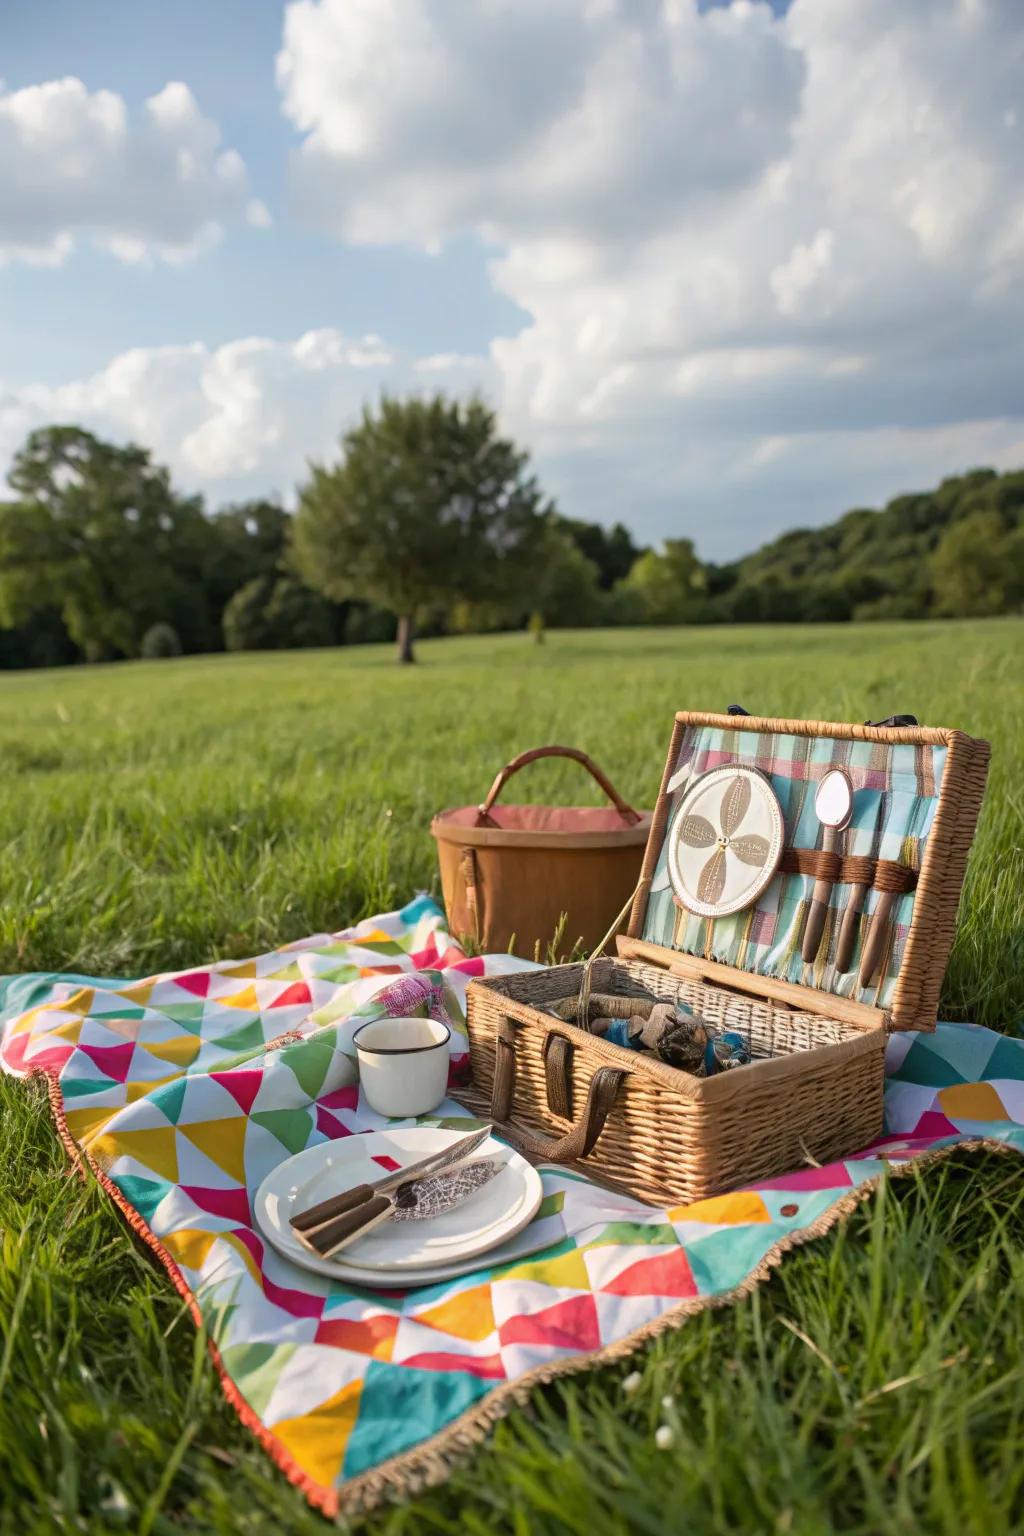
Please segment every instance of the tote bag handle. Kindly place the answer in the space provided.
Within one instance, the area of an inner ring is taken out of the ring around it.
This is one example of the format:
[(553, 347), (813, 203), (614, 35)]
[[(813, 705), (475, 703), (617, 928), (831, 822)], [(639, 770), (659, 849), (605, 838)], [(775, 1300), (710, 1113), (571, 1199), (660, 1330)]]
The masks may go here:
[(496, 776), (485, 799), (478, 808), (478, 823), (486, 822), (499, 795), (510, 778), (533, 761), (549, 757), (565, 757), (576, 761), (588, 771), (626, 822), (632, 824), (641, 821), (641, 815), (625, 801), (603, 772), (586, 753), (578, 749), (559, 745), (547, 745), (521, 753), (504, 766)]

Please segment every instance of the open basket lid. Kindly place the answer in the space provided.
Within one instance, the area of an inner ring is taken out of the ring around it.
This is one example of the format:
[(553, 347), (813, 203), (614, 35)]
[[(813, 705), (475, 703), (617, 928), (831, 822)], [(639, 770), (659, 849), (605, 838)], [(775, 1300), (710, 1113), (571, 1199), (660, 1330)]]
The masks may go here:
[[(837, 1016), (896, 1029), (934, 1029), (966, 865), (984, 792), (990, 745), (961, 732), (910, 725), (860, 725), (680, 711), (675, 723), (638, 889), (619, 953), (659, 960), (679, 971), (735, 987), (739, 973), (751, 978), (744, 988), (819, 1013), (827, 996)], [(848, 823), (834, 835), (831, 853), (814, 802), (822, 778), (841, 768), (851, 791)], [(848, 921), (849, 969), (838, 969), (840, 936), (851, 898), (863, 908)], [(802, 958), (806, 934), (820, 922), (822, 933), (812, 960)]]

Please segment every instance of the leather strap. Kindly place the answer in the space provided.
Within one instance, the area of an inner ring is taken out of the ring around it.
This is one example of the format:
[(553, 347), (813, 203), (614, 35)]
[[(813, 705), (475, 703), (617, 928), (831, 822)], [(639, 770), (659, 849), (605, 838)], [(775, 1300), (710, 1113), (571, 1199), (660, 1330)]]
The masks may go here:
[(796, 873), (827, 881), (832, 884), (853, 884), (901, 894), (915, 889), (918, 882), (918, 871), (894, 861), (872, 859), (866, 856), (842, 855), (821, 849), (793, 848), (785, 848), (779, 867), (782, 872), (790, 874)]
[(581, 764), (592, 776), (626, 822), (634, 824), (641, 820), (641, 815), (625, 801), (603, 772), (588, 755), (579, 749), (557, 745), (547, 745), (521, 753), (504, 766), (495, 777), (485, 799), (478, 808), (478, 824), (488, 821), (490, 812), (506, 783), (513, 775), (532, 762), (546, 757), (567, 757)]
[(480, 946), (482, 928), (480, 915), (476, 860), (473, 847), (467, 845), (462, 848), (460, 856), (460, 872), (465, 892), (466, 904), (470, 927), (470, 935), (476, 945)]
[[(602, 1066), (594, 1072), (589, 1085), (586, 1102), (574, 1125), (564, 1136), (550, 1140), (528, 1136), (516, 1130), (515, 1144), (530, 1157), (547, 1162), (571, 1162), (585, 1157), (594, 1149), (627, 1072), (611, 1066)], [(506, 1017), (500, 1025), (496, 1042), (497, 1054), (491, 1105), (491, 1119), (500, 1124), (508, 1120), (511, 1112), (515, 1077), (515, 1025)]]
[(505, 1017), (501, 1022), (496, 1039), (496, 1057), (492, 1090), (491, 1119), (500, 1123), (507, 1121), (511, 1112), (515, 1075), (515, 1031), (510, 1021)]
[(544, 1048), (545, 1071), (548, 1109), (561, 1119), (572, 1119), (572, 1066), (573, 1046), (567, 1037), (556, 1032), (550, 1032), (546, 1038)]

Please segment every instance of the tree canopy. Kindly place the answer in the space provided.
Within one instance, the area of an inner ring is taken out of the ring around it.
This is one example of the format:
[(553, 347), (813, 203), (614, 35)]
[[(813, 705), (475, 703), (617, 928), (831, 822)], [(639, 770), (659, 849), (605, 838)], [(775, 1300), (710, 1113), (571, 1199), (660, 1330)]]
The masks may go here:
[(273, 499), (255, 499), (207, 513), (200, 498), (182, 493), (142, 446), (110, 444), (77, 426), (53, 426), (30, 434), (7, 475), (12, 498), (0, 503), (0, 669), (229, 649), (287, 648), (400, 639), (400, 655), (412, 655), (412, 635), (528, 627), (540, 639), (547, 627), (979, 617), (1024, 610), (1024, 473), (979, 469), (946, 480), (933, 491), (898, 496), (880, 511), (858, 508), (822, 528), (792, 530), (731, 564), (703, 563), (689, 538), (668, 538), (660, 549), (640, 549), (622, 522), (607, 527), (561, 516), (542, 495), (524, 452), (499, 434), (493, 413), (477, 398), (461, 402), (439, 397), (383, 400), (342, 438), (338, 463), (313, 467), (294, 517)]
[(143, 635), (156, 622), (170, 622), (191, 651), (211, 643), (211, 616), (205, 600), (202, 577), (209, 533), (199, 500), (174, 493), (167, 470), (152, 463), (148, 451), (134, 446), (116, 447), (77, 427), (55, 427), (33, 432), (15, 458), (8, 480), (19, 499), (5, 507), (0, 523), (0, 616), (9, 626), (22, 623), (43, 606), (59, 611), (71, 639), (89, 659), (138, 654)]
[(604, 591), (609, 591), (628, 575), (642, 551), (634, 542), (629, 530), (619, 521), (607, 528), (600, 524), (558, 516), (555, 521), (573, 541), (581, 552), (595, 567), (599, 587)]
[(226, 607), (223, 622), (225, 645), (228, 650), (292, 649), (330, 645), (336, 641), (340, 626), (336, 609), (319, 595), (292, 578), (264, 575), (255, 577), (234, 593)]
[(365, 408), (360, 423), (342, 438), (340, 461), (333, 466), (313, 465), (309, 482), (302, 489), (294, 525), (294, 555), (297, 569), (309, 585), (336, 600), (363, 597), (394, 612), (399, 620), (399, 658), (412, 660), (412, 639), (418, 615), (439, 601), (449, 607), (460, 599), (508, 606), (529, 581), (531, 544), (542, 534), (547, 505), (528, 467), (528, 456), (497, 432), (495, 415), (478, 396), (462, 402), (437, 395), (401, 400), (384, 395), (376, 409)]
[[(897, 496), (880, 511), (859, 508), (820, 528), (790, 531), (739, 562), (708, 570), (709, 591), (716, 593), (707, 616), (725, 621), (923, 618), (935, 613), (956, 616), (1012, 611), (1021, 606), (1020, 588), (1010, 580), (993, 580), (994, 565), (1021, 570), (1020, 530), (1024, 514), (1024, 470), (1000, 475), (990, 469), (979, 469), (945, 480), (935, 490)], [(963, 535), (962, 526), (967, 522), (976, 532)]]
[(665, 541), (663, 553), (648, 549), (639, 556), (625, 579), (624, 586), (637, 600), (642, 622), (654, 624), (680, 624), (693, 621), (700, 611), (705, 587), (704, 572), (690, 539), (670, 539)]

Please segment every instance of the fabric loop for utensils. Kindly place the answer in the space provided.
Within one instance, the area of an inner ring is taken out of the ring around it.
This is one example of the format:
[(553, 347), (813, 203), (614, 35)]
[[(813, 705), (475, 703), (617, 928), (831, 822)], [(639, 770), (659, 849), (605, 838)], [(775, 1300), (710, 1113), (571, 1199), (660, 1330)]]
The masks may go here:
[[(623, 1070), (609, 1066), (601, 1066), (592, 1074), (584, 1107), (572, 1127), (563, 1137), (550, 1140), (530, 1136), (517, 1132), (515, 1141), (520, 1150), (535, 1161), (570, 1162), (585, 1157), (593, 1150), (618, 1095), (621, 1084), (628, 1074)], [(507, 1016), (502, 1021), (496, 1040), (497, 1053), (492, 1094), (491, 1117), (497, 1124), (505, 1123), (510, 1118), (515, 1083), (516, 1027)]]
[(918, 882), (918, 871), (895, 861), (878, 859), (857, 855), (840, 854), (820, 849), (787, 847), (784, 852), (779, 866), (781, 873), (805, 875), (815, 879), (824, 879), (833, 884), (852, 884), (863, 885), (882, 891), (904, 894), (915, 889)]
[(862, 955), (861, 986), (866, 986), (877, 969), (880, 957), (882, 934), (895, 897), (913, 891), (918, 883), (918, 871), (896, 861), (837, 853), (831, 850), (787, 847), (784, 851), (779, 868), (784, 873), (796, 873), (827, 881), (832, 885), (845, 884), (852, 888), (853, 895), (843, 915), (835, 952), (835, 965), (842, 974), (850, 968), (863, 896), (868, 889), (879, 891), (881, 899), (871, 923), (877, 932), (873, 939), (870, 934)]

